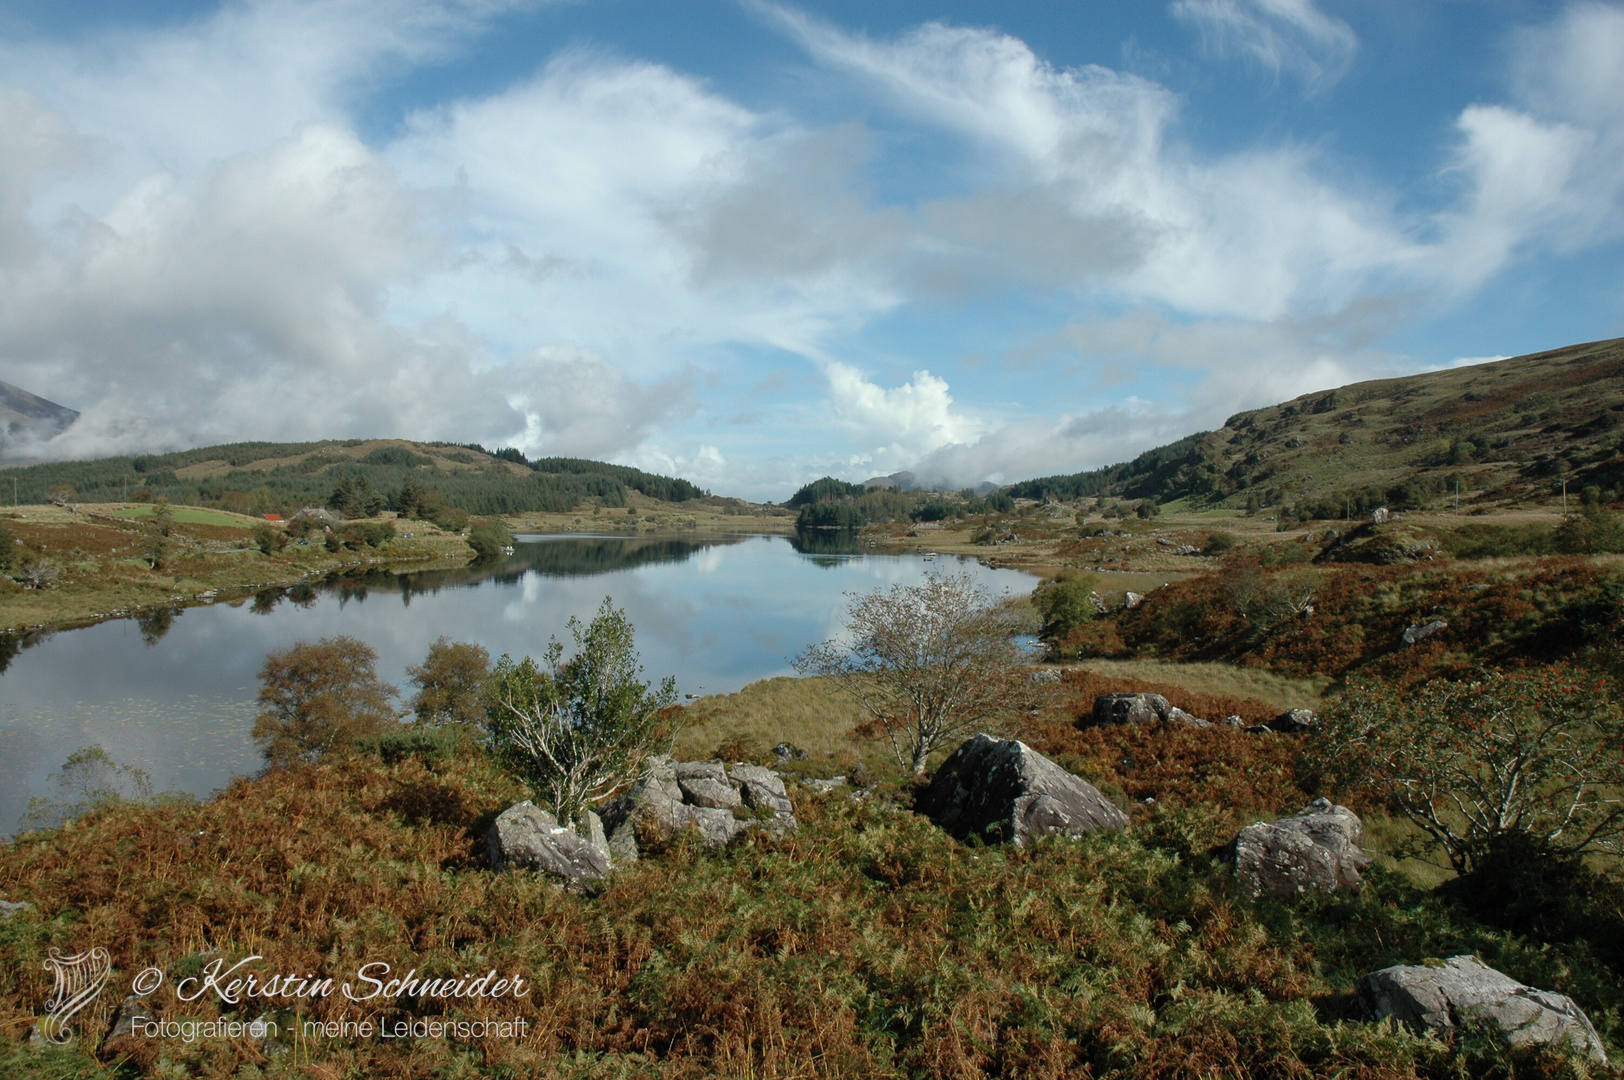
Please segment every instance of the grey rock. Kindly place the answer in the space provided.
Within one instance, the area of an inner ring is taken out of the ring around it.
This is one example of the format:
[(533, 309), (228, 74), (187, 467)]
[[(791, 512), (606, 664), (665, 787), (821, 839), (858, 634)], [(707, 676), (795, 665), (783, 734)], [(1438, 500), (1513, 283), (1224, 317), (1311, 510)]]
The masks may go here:
[(0, 921), (6, 920), (31, 908), (31, 904), (27, 902), (16, 902), (0, 899)]
[(1062, 675), (1060, 671), (1053, 669), (1039, 669), (1027, 673), (1026, 678), (1028, 683), (1036, 685), (1060, 683)]
[(1269, 725), (1272, 730), (1284, 733), (1299, 733), (1308, 731), (1313, 729), (1317, 720), (1316, 716), (1311, 710), (1298, 708), (1282, 713)]
[(1410, 626), (1402, 633), (1402, 645), (1409, 646), (1427, 638), (1448, 627), (1448, 622), (1441, 620), (1433, 620), (1423, 624)]
[(727, 810), (742, 804), (741, 796), (738, 790), (724, 779), (719, 780), (707, 777), (680, 778), (678, 784), (686, 803), (700, 807)]
[[(798, 827), (783, 780), (769, 769), (741, 763), (728, 768), (718, 762), (673, 762), (660, 758), (653, 772), (603, 808), (603, 819), (608, 831), (607, 851), (617, 864), (634, 862), (638, 858), (637, 830), (639, 825), (669, 834), (691, 826), (697, 829), (706, 846), (725, 846), (752, 829), (765, 825), (777, 833)], [(757, 820), (741, 820), (733, 811), (742, 808), (773, 811)]]
[(805, 760), (808, 756), (808, 752), (786, 742), (780, 742), (771, 749), (781, 763), (793, 760)]
[(756, 766), (741, 764), (732, 767), (729, 778), (739, 786), (744, 805), (755, 810), (770, 809), (772, 826), (778, 830), (793, 829), (797, 825), (792, 804), (782, 778), (768, 769)]
[(1205, 728), (1213, 726), (1211, 722), (1195, 716), (1176, 706), (1171, 706), (1165, 717), (1165, 721), (1170, 724), (1177, 724), (1201, 728)]
[(1258, 822), (1241, 830), (1231, 845), (1237, 876), (1249, 887), (1254, 896), (1266, 894), (1279, 899), (1290, 899), (1310, 891), (1329, 892), (1356, 892), (1360, 886), (1360, 872), (1371, 863), (1361, 850), (1363, 832), (1361, 820), (1350, 810), (1321, 797), (1295, 815), (1270, 823)]
[(747, 828), (747, 824), (739, 819), (729, 810), (691, 806), (686, 808), (691, 822), (696, 828), (707, 847), (724, 847), (740, 835)]
[(679, 762), (672, 764), (676, 780), (708, 779), (723, 783), (727, 782), (726, 768), (720, 761), (696, 762)]
[(918, 798), (914, 807), (962, 840), (973, 835), (1022, 845), (1050, 833), (1077, 836), (1104, 828), (1123, 828), (1129, 817), (1090, 785), (1017, 740), (1000, 740), (980, 733), (960, 746), (939, 768), (928, 788)]
[(1149, 723), (1166, 718), (1173, 706), (1161, 694), (1126, 694), (1114, 693), (1098, 695), (1095, 700), (1092, 723), (1096, 726)]
[(1584, 1053), (1595, 1065), (1608, 1063), (1601, 1040), (1584, 1011), (1566, 995), (1529, 988), (1470, 956), (1456, 956), (1440, 964), (1394, 966), (1369, 973), (1360, 978), (1356, 991), (1366, 1012), (1374, 1021), (1392, 1017), (1419, 1030), (1448, 1031), (1470, 1021), (1486, 1021), (1501, 1030), (1513, 1046), (1565, 1043)]
[(498, 872), (514, 869), (528, 869), (556, 876), (573, 885), (600, 878), (611, 869), (606, 840), (601, 848), (593, 842), (593, 833), (603, 836), (601, 822), (595, 829), (589, 824), (584, 835), (573, 829), (561, 826), (553, 815), (526, 800), (510, 807), (499, 816), (487, 835), (487, 845), (492, 868)]
[(1132, 591), (1126, 591), (1124, 594), (1124, 607), (1127, 609), (1133, 609), (1138, 607), (1144, 600), (1144, 596)]
[(1245, 726), (1244, 719), (1235, 713), (1225, 717), (1222, 723), (1226, 726), (1236, 728), (1240, 728)]
[(103, 1045), (119, 1039), (135, 1037), (134, 1022), (138, 1019), (146, 1020), (153, 1014), (143, 998), (131, 993), (114, 1010), (110, 1018), (108, 1030), (103, 1040)]
[(806, 779), (801, 782), (803, 786), (819, 794), (826, 794), (838, 788), (848, 784), (848, 778), (843, 775), (833, 777)]

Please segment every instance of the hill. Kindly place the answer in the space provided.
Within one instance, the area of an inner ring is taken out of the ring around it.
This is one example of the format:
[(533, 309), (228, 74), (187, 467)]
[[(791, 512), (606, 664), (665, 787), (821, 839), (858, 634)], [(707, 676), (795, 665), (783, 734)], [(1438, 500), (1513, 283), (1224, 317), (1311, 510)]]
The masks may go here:
[(6, 470), (19, 503), (42, 503), (53, 497), (88, 503), (167, 498), (171, 503), (214, 506), (238, 512), (288, 512), (303, 506), (326, 506), (343, 485), (357, 505), (345, 508), (348, 516), (365, 516), (385, 507), (396, 510), (446, 506), (477, 514), (565, 513), (582, 504), (615, 508), (627, 506), (629, 491), (667, 502), (687, 502), (709, 494), (688, 481), (585, 459), (547, 458), (531, 461), (515, 448), (488, 451), (476, 444), (422, 443), (389, 439), (292, 443), (244, 442), (164, 454), (35, 465)]
[(47, 400), (9, 383), (0, 381), (0, 454), (4, 453), (7, 442), (16, 438), (47, 439), (65, 429), (80, 415), (77, 411)]
[(1126, 462), (1087, 472), (1022, 481), (1005, 490), (1013, 497), (1067, 501), (1098, 497), (1187, 501), (1191, 506), (1260, 507), (1292, 504), (1299, 518), (1357, 516), (1379, 505), (1418, 509), (1458, 494), (1463, 509), (1548, 503), (1561, 495), (1563, 480), (1571, 493), (1595, 486), (1610, 502), (1624, 487), (1624, 462), (1618, 453), (1624, 426), (1624, 339), (1612, 339), (1473, 366), (1354, 384), (1231, 416), (1218, 431), (1197, 433)]

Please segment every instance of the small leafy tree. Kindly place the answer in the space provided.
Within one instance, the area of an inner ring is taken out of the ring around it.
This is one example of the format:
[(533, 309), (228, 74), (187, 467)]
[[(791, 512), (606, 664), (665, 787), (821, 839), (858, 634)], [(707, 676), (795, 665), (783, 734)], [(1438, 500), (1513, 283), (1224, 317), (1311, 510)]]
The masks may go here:
[(1045, 641), (1056, 642), (1063, 641), (1080, 625), (1095, 618), (1099, 614), (1097, 589), (1098, 581), (1094, 576), (1063, 573), (1043, 582), (1033, 593), (1032, 601), (1042, 620), (1040, 635)]
[(667, 676), (656, 691), (641, 679), (642, 670), (634, 648), (634, 629), (624, 614), (607, 597), (589, 625), (572, 617), (568, 625), (574, 640), (575, 653), (565, 661), (561, 643), (552, 640), (540, 665), (528, 657), (517, 664), (504, 654), (492, 672), (486, 722), (491, 748), (500, 761), (528, 783), (563, 823), (578, 823), (593, 802), (609, 797), (641, 776), (646, 758), (666, 750), (671, 735), (659, 714), (676, 701), (675, 679)]
[(469, 532), (468, 544), (475, 549), (477, 559), (494, 559), (504, 554), (505, 549), (512, 544), (513, 540), (511, 533), (499, 519), (483, 519), (474, 523)]
[(1503, 672), (1490, 668), (1463, 682), (1436, 681), (1405, 691), (1378, 679), (1355, 684), (1321, 721), (1306, 760), (1322, 782), (1339, 791), (1366, 790), (1409, 819), (1441, 847), (1456, 872), (1469, 875), (1494, 851), (1511, 846), (1565, 857), (1597, 852), (1624, 853), (1624, 760), (1621, 715), (1602, 683), (1587, 684), (1563, 667)]
[(322, 639), (314, 644), (298, 641), (290, 649), (269, 653), (260, 673), (261, 688), (257, 697), (262, 707), (252, 732), (272, 768), (313, 761), (348, 750), (356, 738), (382, 733), (398, 722), (392, 703), (396, 689), (378, 678), (375, 669), (377, 654), (371, 647), (353, 637), (343, 635)]
[(1624, 519), (1600, 506), (1599, 501), (1587, 501), (1580, 512), (1567, 516), (1555, 531), (1555, 546), (1563, 553), (1588, 555), (1624, 552)]
[(68, 756), (52, 780), (64, 798), (31, 797), (18, 827), (23, 832), (56, 828), (89, 812), (126, 802), (142, 803), (151, 801), (153, 794), (150, 777), (144, 770), (115, 762), (101, 745), (93, 745), (80, 748)]
[(831, 678), (861, 706), (885, 732), (900, 766), (922, 776), (931, 753), (952, 739), (963, 737), (1021, 707), (1024, 681), (1017, 676), (1021, 652), (1010, 636), (1010, 621), (985, 588), (965, 572), (949, 574), (930, 573), (916, 586), (897, 585), (849, 597), (846, 622), (849, 641), (833, 639), (808, 648), (795, 662), (799, 673)]
[(477, 725), (485, 716), (487, 686), (490, 676), (490, 654), (483, 646), (440, 637), (430, 648), (423, 664), (407, 667), (411, 683), (419, 689), (411, 703), (418, 724), (430, 727), (457, 725)]
[(266, 523), (260, 523), (254, 530), (254, 538), (256, 545), (263, 554), (270, 555), (278, 553), (288, 544), (287, 533)]

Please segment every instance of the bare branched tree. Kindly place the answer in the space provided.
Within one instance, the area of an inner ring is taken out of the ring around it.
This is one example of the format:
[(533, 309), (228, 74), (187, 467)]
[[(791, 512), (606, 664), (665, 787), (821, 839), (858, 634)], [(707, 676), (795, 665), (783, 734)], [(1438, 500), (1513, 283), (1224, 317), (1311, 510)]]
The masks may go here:
[(795, 662), (800, 674), (831, 678), (882, 727), (901, 766), (922, 775), (931, 753), (951, 740), (965, 737), (1020, 710), (1027, 687), (1020, 674), (1021, 651), (1011, 637), (1011, 622), (986, 589), (965, 572), (951, 574), (930, 573), (916, 586), (897, 585), (849, 597), (846, 625), (850, 640), (833, 639), (808, 648)]

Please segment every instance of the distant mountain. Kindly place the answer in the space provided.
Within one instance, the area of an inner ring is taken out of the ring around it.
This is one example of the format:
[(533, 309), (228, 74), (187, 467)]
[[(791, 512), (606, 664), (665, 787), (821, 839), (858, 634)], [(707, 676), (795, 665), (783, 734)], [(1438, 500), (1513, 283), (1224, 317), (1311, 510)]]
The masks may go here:
[(0, 455), (4, 452), (6, 445), (18, 440), (42, 440), (50, 438), (64, 430), (80, 416), (77, 411), (42, 398), (10, 383), (0, 381)]
[(1572, 494), (1592, 485), (1616, 498), (1624, 492), (1624, 339), (1612, 339), (1499, 361), (1401, 378), (1358, 383), (1230, 417), (1220, 430), (1194, 434), (1123, 463), (1091, 471), (1024, 481), (1004, 489), (1014, 497), (1068, 499), (1100, 497), (1188, 501), (1196, 505), (1289, 505), (1316, 516), (1340, 516), (1383, 503), (1399, 509), (1454, 497), (1457, 482), (1463, 506), (1543, 501), (1560, 492), (1563, 480)]
[(860, 486), (867, 489), (889, 489), (894, 487), (904, 491), (914, 490), (916, 486), (916, 478), (914, 473), (907, 471), (900, 471), (889, 475), (873, 477), (863, 482)]

